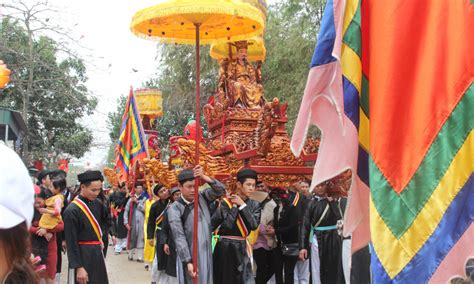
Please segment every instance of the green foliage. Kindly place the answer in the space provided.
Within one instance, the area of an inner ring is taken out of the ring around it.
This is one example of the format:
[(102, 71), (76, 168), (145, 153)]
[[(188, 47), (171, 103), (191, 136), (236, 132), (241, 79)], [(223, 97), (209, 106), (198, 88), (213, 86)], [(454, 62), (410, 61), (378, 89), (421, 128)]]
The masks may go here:
[(10, 83), (0, 99), (0, 105), (20, 111), (26, 119), (28, 129), (25, 135), (27, 146), (33, 157), (43, 159), (49, 155), (81, 158), (90, 147), (93, 139), (91, 131), (81, 126), (79, 119), (88, 114), (92, 114), (97, 102), (96, 98), (89, 95), (85, 83), (87, 79), (83, 60), (75, 56), (60, 54), (60, 44), (48, 37), (41, 35), (33, 35), (24, 28), (24, 24), (7, 16), (2, 19), (0, 30), (0, 57), (9, 67), (12, 71)]
[(276, 96), (281, 101), (288, 103), (288, 118), (287, 129), (291, 135), (300, 105), (305, 86), (311, 59), (314, 50), (316, 37), (326, 1), (318, 0), (312, 0), (302, 1), (290, 0), (280, 2), (270, 7), (267, 20), (267, 28), (264, 36), (267, 53), (265, 62), (262, 67), (263, 81), (265, 93), (265, 97), (269, 100)]
[(87, 145), (93, 138), (91, 132), (79, 125), (73, 132), (69, 132), (68, 135), (62, 135), (58, 138), (56, 143), (56, 147), (60, 149), (70, 149), (69, 154), (76, 157), (82, 157), (88, 149), (82, 146)]
[[(158, 47), (161, 58), (158, 71), (158, 78), (153, 78), (144, 84), (148, 87), (157, 87), (163, 92), (163, 105), (165, 113), (176, 109), (194, 111), (195, 107), (195, 96), (196, 84), (195, 80), (196, 72), (196, 65), (195, 46), (179, 45), (161, 45)], [(209, 46), (201, 46), (200, 52), (201, 78), (201, 106), (205, 104), (210, 95), (214, 94), (216, 87), (216, 80), (218, 72), (218, 66), (216, 61), (209, 57)]]
[[(158, 46), (161, 57), (157, 78), (153, 78), (145, 83), (145, 87), (152, 87), (160, 89), (163, 95), (163, 117), (157, 119), (153, 127), (159, 132), (160, 145), (166, 156), (166, 154), (169, 138), (173, 136), (180, 136), (184, 134), (184, 129), (189, 120), (195, 117), (195, 93), (196, 89), (195, 72), (196, 61), (195, 52), (195, 46), (175, 45), (162, 45)], [(201, 108), (207, 101), (210, 96), (214, 94), (216, 87), (218, 71), (218, 63), (209, 57), (209, 46), (201, 46), (200, 56), (201, 60), (201, 98), (200, 102)], [(201, 124), (204, 130), (204, 137), (206, 133), (206, 123), (201, 115)]]

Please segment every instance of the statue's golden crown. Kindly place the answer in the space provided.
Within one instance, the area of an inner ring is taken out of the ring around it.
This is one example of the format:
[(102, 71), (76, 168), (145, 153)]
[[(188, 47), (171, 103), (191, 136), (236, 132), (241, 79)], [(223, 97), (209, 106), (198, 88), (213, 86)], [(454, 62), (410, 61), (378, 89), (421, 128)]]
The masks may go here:
[(237, 50), (244, 49), (248, 49), (248, 43), (245, 39), (244, 41), (237, 41), (234, 43), (236, 47)]

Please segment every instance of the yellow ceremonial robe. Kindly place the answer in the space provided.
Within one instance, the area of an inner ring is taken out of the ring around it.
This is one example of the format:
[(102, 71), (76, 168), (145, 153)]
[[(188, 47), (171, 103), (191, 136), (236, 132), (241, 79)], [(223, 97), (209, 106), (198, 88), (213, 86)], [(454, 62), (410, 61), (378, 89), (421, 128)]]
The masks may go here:
[(144, 231), (144, 237), (145, 241), (144, 248), (144, 261), (152, 264), (155, 253), (155, 247), (150, 245), (147, 238), (147, 227), (150, 210), (151, 206), (155, 201), (154, 199), (150, 200), (145, 201), (145, 210)]

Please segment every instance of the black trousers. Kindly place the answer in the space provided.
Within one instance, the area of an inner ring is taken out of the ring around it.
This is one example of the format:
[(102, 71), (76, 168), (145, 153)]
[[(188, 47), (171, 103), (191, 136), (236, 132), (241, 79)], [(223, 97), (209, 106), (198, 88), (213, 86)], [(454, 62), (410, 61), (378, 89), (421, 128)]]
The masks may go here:
[(59, 232), (61, 233), (56, 233), (57, 251), (57, 256), (56, 273), (61, 273), (62, 263), (62, 246), (63, 236), (63, 232)]
[[(275, 279), (277, 284), (294, 284), (294, 269), (296, 264), (298, 260), (298, 256), (284, 256), (279, 245), (274, 251), (274, 258), (276, 262), (275, 265)], [(284, 272), (284, 278), (283, 275), (283, 270)]]
[(293, 284), (294, 282), (294, 272), (295, 266), (298, 260), (298, 256), (283, 256), (284, 277), (285, 281), (284, 284)]
[(256, 284), (265, 284), (268, 282), (275, 272), (274, 267), (274, 254), (272, 250), (267, 250), (260, 248), (253, 251), (254, 260), (257, 266), (256, 277)]
[(370, 283), (370, 252), (368, 246), (367, 246), (357, 251), (353, 256), (352, 254), (352, 265), (350, 275), (351, 279), (350, 283), (357, 283), (366, 284)]
[(345, 283), (344, 278), (342, 267), (342, 239), (337, 233), (335, 229), (330, 231), (318, 231), (316, 232), (319, 250), (320, 264), (320, 275), (321, 283), (341, 284)]

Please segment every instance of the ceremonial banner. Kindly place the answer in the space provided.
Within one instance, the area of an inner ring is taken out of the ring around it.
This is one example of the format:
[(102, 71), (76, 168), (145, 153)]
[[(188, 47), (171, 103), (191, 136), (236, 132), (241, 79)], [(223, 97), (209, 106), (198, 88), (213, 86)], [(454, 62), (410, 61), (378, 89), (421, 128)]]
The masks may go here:
[(119, 169), (119, 176), (121, 181), (126, 181), (129, 173), (129, 169), (136, 161), (147, 157), (147, 147), (143, 127), (141, 122), (140, 115), (133, 92), (133, 90), (130, 90), (122, 120), (122, 127), (116, 150), (116, 162), (115, 169)]
[[(474, 206), (474, 111), (474, 32), (474, 4), (471, 0), (448, 1), (419, 1), (336, 0), (328, 1), (291, 145), (295, 154), (301, 153), (309, 123), (317, 125), (322, 130), (322, 139), (311, 187), (335, 176), (347, 168), (354, 172), (345, 219), (345, 234), (353, 233), (353, 251), (368, 241), (367, 208), (370, 208), (370, 228), (372, 245), (371, 266), (374, 283), (446, 283), (453, 275), (464, 275), (464, 264), (474, 250), (473, 234)], [(371, 196), (367, 196), (369, 182)]]
[[(446, 283), (452, 275), (464, 275), (464, 264), (468, 256), (473, 255), (472, 224), (474, 217), (474, 85), (474, 3), (470, 0), (442, 1), (384, 1), (370, 0), (362, 2), (363, 70), (368, 76), (370, 111), (370, 219), (373, 245), (372, 268), (375, 283)], [(471, 242), (463, 241), (470, 231)], [(442, 272), (437, 273), (438, 267), (444, 267)]]

